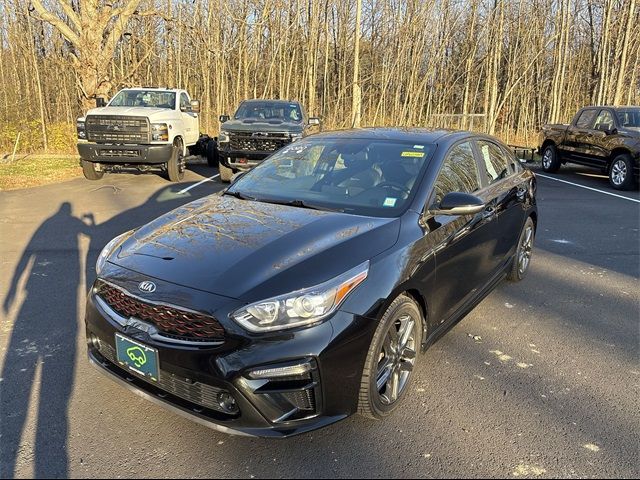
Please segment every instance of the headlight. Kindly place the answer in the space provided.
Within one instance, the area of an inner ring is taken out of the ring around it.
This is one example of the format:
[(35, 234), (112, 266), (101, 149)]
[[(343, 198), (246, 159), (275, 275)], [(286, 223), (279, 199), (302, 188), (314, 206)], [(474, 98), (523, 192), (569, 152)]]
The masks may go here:
[(99, 276), (107, 260), (114, 250), (119, 246), (128, 238), (133, 234), (135, 230), (131, 230), (120, 235), (111, 240), (102, 250), (97, 260), (96, 265), (96, 274)]
[(308, 288), (262, 301), (249, 305), (231, 314), (232, 318), (243, 327), (252, 332), (265, 332), (309, 325), (320, 321), (334, 312), (351, 291), (352, 291), (367, 278), (369, 266), (369, 261), (362, 264), (335, 278), (317, 286)]
[(77, 130), (77, 135), (78, 139), (86, 139), (85, 121), (83, 120), (77, 120), (76, 126)]
[(294, 133), (290, 134), (291, 141), (293, 142), (302, 138), (303, 136), (303, 134), (301, 133)]
[(152, 141), (168, 141), (169, 137), (168, 130), (168, 125), (165, 123), (157, 123), (151, 124), (152, 136)]
[(225, 131), (220, 131), (218, 138), (218, 142), (222, 143), (231, 141), (230, 140), (229, 137), (229, 133)]

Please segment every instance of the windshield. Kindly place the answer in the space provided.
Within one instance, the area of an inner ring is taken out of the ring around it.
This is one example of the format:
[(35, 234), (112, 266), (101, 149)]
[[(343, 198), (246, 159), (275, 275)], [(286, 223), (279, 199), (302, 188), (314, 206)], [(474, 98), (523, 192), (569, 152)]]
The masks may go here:
[(271, 102), (259, 102), (254, 101), (250, 102), (243, 102), (239, 107), (234, 116), (234, 119), (241, 120), (274, 120), (286, 122), (293, 122), (298, 123), (302, 121), (302, 113), (299, 104), (295, 103)]
[(110, 101), (109, 106), (118, 107), (126, 106), (129, 107), (142, 107), (161, 108), (174, 109), (176, 101), (176, 93), (168, 91), (148, 90), (122, 90)]
[(633, 127), (637, 128), (640, 127), (640, 108), (635, 108), (631, 109), (616, 110), (616, 114), (618, 118), (619, 122), (622, 127)]
[(229, 188), (228, 193), (244, 198), (281, 203), (290, 203), (313, 208), (320, 208), (370, 216), (389, 217), (398, 216), (404, 211), (418, 186), (433, 150), (433, 145), (394, 141), (345, 138), (328, 138), (316, 139), (310, 138), (292, 144), (278, 151), (258, 166), (241, 177)]

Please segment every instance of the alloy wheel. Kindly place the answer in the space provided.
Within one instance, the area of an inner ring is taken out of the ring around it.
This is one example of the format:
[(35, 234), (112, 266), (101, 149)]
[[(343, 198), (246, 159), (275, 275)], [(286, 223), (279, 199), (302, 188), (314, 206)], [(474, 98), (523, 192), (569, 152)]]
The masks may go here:
[(627, 168), (626, 163), (622, 160), (618, 160), (612, 165), (611, 175), (611, 179), (613, 183), (617, 186), (622, 185), (626, 179), (627, 173)]
[(523, 233), (518, 255), (518, 271), (520, 275), (524, 274), (528, 268), (530, 261), (532, 251), (533, 241), (533, 225), (528, 225)]
[(546, 169), (550, 168), (553, 159), (552, 158), (552, 150), (548, 147), (544, 152), (542, 161), (544, 169), (545, 168)]
[(416, 352), (415, 330), (417, 321), (410, 315), (404, 314), (391, 324), (387, 332), (379, 353), (376, 381), (376, 386), (380, 400), (385, 405), (390, 405), (396, 402), (403, 392), (407, 385), (415, 364)]

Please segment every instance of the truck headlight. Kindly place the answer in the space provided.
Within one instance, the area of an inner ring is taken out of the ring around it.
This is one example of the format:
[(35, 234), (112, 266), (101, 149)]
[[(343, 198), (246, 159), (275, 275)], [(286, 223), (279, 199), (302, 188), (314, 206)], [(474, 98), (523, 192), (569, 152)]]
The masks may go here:
[(335, 312), (346, 296), (368, 277), (369, 261), (360, 265), (333, 279), (314, 287), (307, 288), (251, 304), (231, 314), (232, 318), (243, 327), (249, 331), (258, 333), (310, 325), (318, 322)]
[(230, 141), (229, 134), (228, 132), (224, 131), (220, 131), (218, 138), (218, 142), (221, 143), (229, 142)]
[(77, 135), (78, 139), (86, 140), (87, 136), (86, 138), (85, 122), (84, 120), (77, 120), (76, 125), (77, 131)]
[(96, 274), (99, 276), (107, 260), (116, 248), (120, 246), (125, 241), (133, 234), (135, 230), (131, 230), (112, 239), (102, 250), (97, 260), (96, 265)]
[(165, 142), (169, 140), (168, 125), (165, 123), (155, 123), (151, 125), (152, 137), (152, 141), (165, 141)]

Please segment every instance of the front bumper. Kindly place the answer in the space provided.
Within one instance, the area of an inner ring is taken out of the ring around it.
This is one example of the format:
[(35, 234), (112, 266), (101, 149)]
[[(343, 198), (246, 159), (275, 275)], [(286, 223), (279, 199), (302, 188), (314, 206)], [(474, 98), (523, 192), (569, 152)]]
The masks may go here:
[(169, 161), (173, 152), (173, 144), (147, 145), (121, 145), (101, 144), (85, 142), (79, 142), (77, 146), (79, 154), (82, 160), (104, 164), (137, 164), (156, 165), (163, 164)]
[[(231, 324), (224, 324), (228, 335), (222, 345), (201, 347), (188, 345), (179, 345), (158, 341), (128, 327), (123, 328), (103, 307), (91, 291), (87, 302), (86, 327), (90, 362), (101, 371), (136, 393), (195, 421), (226, 433), (266, 437), (287, 437), (320, 428), (345, 418), (357, 410), (357, 401), (363, 365), (376, 322), (343, 312), (337, 312), (331, 320), (307, 329), (286, 331), (268, 336), (242, 334)], [(114, 361), (115, 333), (125, 334), (159, 351), (160, 379), (158, 384), (143, 379)], [(252, 379), (249, 371), (307, 362), (314, 366), (309, 378), (287, 378), (289, 383), (263, 379)], [(203, 405), (203, 400), (212, 398), (208, 392), (227, 392), (235, 399), (236, 411), (229, 413)], [(280, 396), (289, 390), (296, 391), (290, 395), (310, 399), (314, 409), (290, 416), (290, 401)]]
[(220, 163), (229, 168), (235, 171), (242, 171), (249, 170), (259, 164), (270, 155), (274, 153), (273, 151), (251, 151), (251, 152), (221, 149), (219, 152)]

